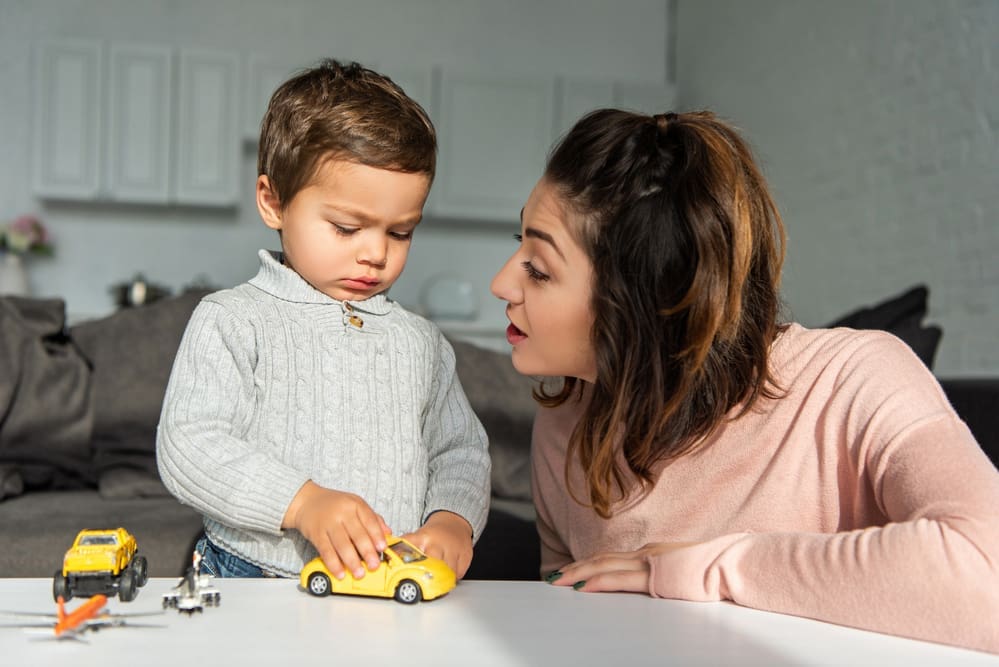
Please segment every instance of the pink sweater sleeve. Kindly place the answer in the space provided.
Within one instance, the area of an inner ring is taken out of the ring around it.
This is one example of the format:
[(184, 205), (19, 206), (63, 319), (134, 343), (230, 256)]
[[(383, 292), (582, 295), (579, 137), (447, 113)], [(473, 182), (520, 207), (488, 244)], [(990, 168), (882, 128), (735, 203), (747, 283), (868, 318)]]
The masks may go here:
[(852, 465), (842, 467), (857, 475), (854, 485), (870, 485), (888, 524), (831, 534), (790, 532), (728, 534), (651, 558), (650, 592), (653, 596), (691, 600), (730, 600), (749, 607), (809, 617), (855, 627), (999, 653), (999, 505), (999, 476), (964, 424), (954, 415), (935, 380), (908, 351), (887, 342), (875, 345), (851, 367), (844, 367), (839, 393), (849, 396), (849, 408), (843, 416), (845, 437), (855, 445)]

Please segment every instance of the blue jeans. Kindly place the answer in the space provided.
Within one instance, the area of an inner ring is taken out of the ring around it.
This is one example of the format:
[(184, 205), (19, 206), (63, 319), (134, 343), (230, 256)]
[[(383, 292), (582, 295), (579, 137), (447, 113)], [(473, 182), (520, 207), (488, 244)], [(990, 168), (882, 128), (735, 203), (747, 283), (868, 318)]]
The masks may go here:
[(195, 549), (202, 557), (200, 565), (202, 573), (223, 578), (256, 578), (271, 577), (276, 576), (214, 544), (203, 534), (196, 544)]

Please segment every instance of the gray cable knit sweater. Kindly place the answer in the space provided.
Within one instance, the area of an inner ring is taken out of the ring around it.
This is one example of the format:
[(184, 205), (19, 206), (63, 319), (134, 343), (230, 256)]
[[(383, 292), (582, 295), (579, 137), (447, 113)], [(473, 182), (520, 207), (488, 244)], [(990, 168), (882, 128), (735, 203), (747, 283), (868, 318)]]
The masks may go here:
[(381, 515), (396, 535), (416, 530), (433, 510), (449, 510), (469, 520), (476, 540), (485, 524), (490, 492), (490, 462), (485, 431), (470, 407), (456, 375), (454, 352), (435, 325), (409, 312), (382, 294), (346, 305), (316, 290), (281, 262), (280, 254), (260, 251), (261, 269), (250, 282), (206, 296), (192, 315), (174, 362), (158, 429), (157, 460), (163, 482), (178, 499), (204, 513), (206, 534), (218, 545), (272, 572), (293, 577), (317, 552), (299, 532), (279, 527), (290, 503), (307, 479), (327, 488), (356, 493)]

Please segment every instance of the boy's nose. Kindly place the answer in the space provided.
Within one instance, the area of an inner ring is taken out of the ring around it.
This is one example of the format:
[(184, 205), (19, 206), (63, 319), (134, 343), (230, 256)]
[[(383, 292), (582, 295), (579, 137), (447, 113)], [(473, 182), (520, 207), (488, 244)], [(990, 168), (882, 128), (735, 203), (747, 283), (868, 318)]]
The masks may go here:
[(522, 290), (519, 283), (516, 278), (516, 255), (510, 257), (504, 265), (493, 278), (490, 287), (491, 293), (498, 298), (506, 301), (510, 303), (519, 303), (522, 299)]
[(388, 245), (386, 241), (373, 238), (369, 238), (360, 248), (358, 254), (358, 261), (361, 263), (376, 266), (384, 266), (387, 260), (387, 251)]

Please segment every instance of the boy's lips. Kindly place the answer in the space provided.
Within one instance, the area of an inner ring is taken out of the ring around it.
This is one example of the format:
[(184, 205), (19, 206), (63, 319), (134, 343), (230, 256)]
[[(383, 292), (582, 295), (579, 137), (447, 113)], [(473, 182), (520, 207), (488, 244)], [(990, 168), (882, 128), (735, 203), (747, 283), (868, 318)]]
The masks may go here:
[(378, 279), (360, 277), (358, 278), (348, 278), (344, 280), (344, 284), (351, 289), (366, 290), (376, 287), (381, 283)]
[(511, 323), (506, 330), (506, 338), (509, 344), (514, 345), (514, 346), (526, 339), (527, 335), (515, 325)]

